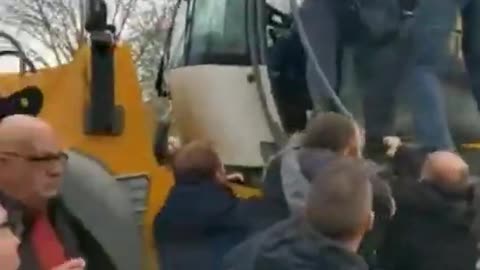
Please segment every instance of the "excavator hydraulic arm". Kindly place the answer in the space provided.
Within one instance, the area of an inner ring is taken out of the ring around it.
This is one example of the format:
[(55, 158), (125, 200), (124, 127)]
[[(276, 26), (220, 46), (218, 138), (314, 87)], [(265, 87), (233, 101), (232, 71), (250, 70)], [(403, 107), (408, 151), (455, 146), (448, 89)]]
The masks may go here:
[(90, 33), (91, 68), (90, 99), (90, 104), (86, 109), (84, 132), (88, 134), (120, 135), (123, 129), (124, 119), (124, 114), (123, 107), (115, 105), (114, 57), (114, 49), (116, 41), (116, 37), (115, 29), (107, 24), (107, 7), (104, 0), (89, 0), (87, 16), (86, 30)]

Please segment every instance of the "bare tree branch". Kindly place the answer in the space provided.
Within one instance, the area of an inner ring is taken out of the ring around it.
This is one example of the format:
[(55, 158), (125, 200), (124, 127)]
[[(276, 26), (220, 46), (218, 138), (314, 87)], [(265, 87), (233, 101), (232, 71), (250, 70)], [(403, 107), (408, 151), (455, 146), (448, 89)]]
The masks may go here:
[[(117, 33), (117, 38), (121, 36), (125, 28), (125, 27), (133, 12), (137, 3), (137, 0), (128, 0), (128, 1), (125, 5), (124, 12), (123, 16), (118, 28)], [(119, 1), (121, 0), (116, 0)]]
[(86, 17), (85, 19), (86, 13), (86, 9), (85, 2), (83, 1), (78, 1), (79, 3), (79, 7), (78, 5), (79, 11), (79, 15), (80, 13), (79, 19), (79, 23), (78, 27), (80, 28), (79, 37), (78, 35), (77, 39), (79, 46), (81, 46), (85, 43), (86, 39), (86, 32), (84, 26), (85, 28), (86, 22)]
[[(143, 57), (146, 52), (148, 48), (148, 47), (152, 45), (152, 41), (158, 37), (155, 31), (155, 33), (145, 33), (145, 35), (141, 38), (143, 38), (142, 42), (138, 42), (138, 48), (134, 56), (134, 57), (133, 61), (136, 63)], [(160, 22), (160, 20), (154, 23), (155, 24), (159, 24)]]
[[(77, 49), (87, 41), (88, 35), (84, 28), (86, 20), (85, 15), (86, 6), (83, 0), (3, 0), (2, 5), (3, 14), (0, 14), (0, 22), (18, 29), (19, 33), (28, 35), (29, 38), (41, 44), (44, 50), (27, 48), (28, 55), (34, 62), (45, 67), (67, 63), (72, 60)], [(157, 0), (106, 0), (113, 12), (109, 20), (117, 29), (117, 38), (127, 41), (132, 46), (132, 56), (138, 72), (139, 80), (144, 88), (150, 88), (154, 85), (157, 69), (162, 53), (165, 30), (162, 26), (166, 16), (170, 16), (168, 7), (175, 1), (170, 0), (162, 2)], [(48, 57), (43, 55), (48, 52)]]
[(27, 56), (28, 57), (35, 63), (39, 63), (44, 67), (49, 68), (50, 66), (50, 65), (46, 59), (38, 52), (37, 51), (30, 48), (25, 52)]
[(114, 6), (114, 10), (112, 18), (112, 23), (115, 24), (117, 20), (117, 17), (120, 12), (122, 4), (122, 1), (121, 0), (117, 0)]
[(31, 0), (36, 6), (37, 11), (38, 9), (38, 14), (41, 18), (41, 24), (44, 28), (46, 37), (48, 38), (44, 39), (47, 41), (45, 45), (50, 49), (52, 50), (56, 58), (57, 62), (57, 64), (62, 64), (62, 63), (61, 57), (58, 51), (58, 48), (55, 43), (55, 37), (52, 31), (52, 27), (51, 22), (48, 18), (43, 6), (44, 4), (42, 0)]
[[(62, 1), (58, 1), (63, 13), (64, 13), (68, 16), (68, 20), (65, 21), (64, 28), (67, 29), (67, 27), (73, 31), (74, 31), (74, 35), (68, 35), (69, 45), (69, 49), (73, 54), (83, 39), (82, 34), (83, 25), (78, 26), (78, 22), (77, 18), (82, 17), (82, 10), (77, 11), (73, 5), (71, 0), (64, 0)], [(83, 0), (78, 1), (82, 4)]]

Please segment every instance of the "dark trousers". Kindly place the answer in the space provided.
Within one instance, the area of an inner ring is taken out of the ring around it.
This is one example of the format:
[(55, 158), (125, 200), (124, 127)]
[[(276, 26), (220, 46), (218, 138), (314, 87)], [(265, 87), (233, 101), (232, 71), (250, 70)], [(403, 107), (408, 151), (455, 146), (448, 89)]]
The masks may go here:
[[(338, 19), (334, 11), (330, 0), (323, 0), (319, 1), (313, 0), (306, 0), (300, 11), (303, 25), (311, 46), (312, 46), (315, 56), (332, 88), (337, 91), (338, 87), (339, 73), (338, 53), (341, 49), (343, 45), (340, 41), (340, 29), (338, 23)], [(312, 98), (313, 104), (315, 110), (325, 110), (324, 101), (330, 97), (327, 91), (327, 87), (319, 75), (309, 55), (306, 54), (307, 63), (306, 68), (307, 85)]]
[[(349, 28), (346, 24), (351, 23), (340, 19), (333, 0), (306, 0), (301, 10), (301, 19), (310, 43), (313, 49), (315, 56), (331, 86), (337, 93), (343, 78), (342, 73), (342, 56), (346, 47), (354, 48), (355, 65), (360, 84), (360, 88), (364, 90), (363, 103), (367, 135), (381, 138), (386, 135), (391, 135), (393, 131), (393, 109), (395, 93), (394, 89), (398, 86), (402, 77), (396, 72), (385, 68), (392, 67), (405, 66), (405, 57), (397, 57), (398, 49), (406, 49), (403, 43), (395, 42), (391, 45), (381, 44), (374, 44), (360, 37), (355, 41), (349, 40), (356, 30), (354, 26), (350, 27), (351, 33), (348, 33)], [(308, 87), (315, 109), (320, 110), (331, 109), (330, 96), (313, 63), (307, 54), (307, 63), (306, 74)]]
[[(364, 91), (363, 103), (367, 136), (377, 138), (392, 134), (394, 120), (395, 100), (397, 96), (402, 95), (406, 97), (413, 117), (415, 137), (419, 143), (439, 149), (453, 149), (454, 145), (449, 129), (442, 86), (439, 75), (449, 64), (448, 57), (448, 49), (449, 39), (454, 28), (456, 17), (460, 4), (457, 0), (421, 0), (412, 25), (407, 32), (394, 38), (389, 42), (380, 45), (371, 43), (367, 39), (353, 44), (345, 43), (342, 35), (341, 22), (332, 8), (332, 1), (326, 0), (306, 1), (301, 11), (302, 21), (317, 60), (333, 89), (338, 89), (342, 78), (339, 57), (346, 46), (354, 46), (355, 69), (360, 88)], [(480, 104), (480, 6), (479, 0), (467, 0), (462, 13), (464, 28), (464, 53), (467, 67), (470, 75), (473, 92), (478, 104)], [(330, 95), (314, 67), (313, 62), (307, 56), (307, 83), (315, 108), (325, 108), (324, 102)]]
[(473, 94), (477, 103), (478, 107), (480, 111), (480, 0), (469, 0), (462, 10), (463, 36), (463, 52), (466, 66), (470, 76), (470, 80)]
[(448, 41), (454, 27), (455, 17), (458, 4), (456, 0), (421, 0), (412, 25), (404, 35), (399, 35), (396, 39), (380, 48), (367, 47), (361, 48), (364, 52), (358, 54), (358, 75), (366, 94), (364, 103), (367, 135), (374, 137), (381, 137), (391, 130), (394, 117), (394, 102), (396, 96), (403, 95), (407, 97), (407, 104), (413, 114), (414, 130), (414, 135), (421, 144), (440, 149), (449, 149), (454, 148), (453, 141), (450, 134), (441, 82), (438, 75), (448, 64)]

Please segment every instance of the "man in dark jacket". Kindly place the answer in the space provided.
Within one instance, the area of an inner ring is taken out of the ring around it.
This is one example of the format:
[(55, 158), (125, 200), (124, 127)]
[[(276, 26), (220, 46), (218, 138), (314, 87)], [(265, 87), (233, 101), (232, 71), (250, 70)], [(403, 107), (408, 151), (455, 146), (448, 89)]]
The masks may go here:
[(368, 268), (364, 260), (356, 254), (363, 236), (371, 227), (373, 223), (372, 200), (372, 189), (367, 168), (362, 161), (339, 157), (328, 166), (317, 171), (306, 206), (301, 214), (292, 218), (278, 223), (248, 240), (237, 247), (228, 255), (225, 261), (224, 270), (268, 270), (272, 269), (283, 270), (335, 270), (339, 269), (350, 270), (363, 270)]
[(461, 158), (451, 152), (436, 152), (428, 156), (424, 164), (420, 181), (412, 179), (401, 179), (393, 184), (393, 189), (398, 208), (397, 213), (388, 229), (385, 242), (379, 253), (380, 261), (383, 268), (389, 270), (398, 270), (402, 269), (417, 270), (437, 269), (450, 270), (474, 270), (478, 256), (477, 247), (477, 240), (471, 228), (475, 214), (473, 203), (474, 195), (474, 189), (468, 177), (468, 167)]
[(276, 222), (287, 218), (298, 209), (304, 206), (309, 188), (309, 180), (300, 169), (299, 160), (300, 155), (307, 156), (314, 153), (316, 166), (325, 167), (338, 156), (348, 156), (356, 158), (361, 157), (362, 145), (361, 132), (356, 124), (350, 119), (339, 114), (333, 113), (325, 113), (318, 115), (310, 121), (304, 134), (295, 134), (283, 151), (276, 155), (268, 164), (265, 172), (262, 190), (264, 197), (264, 202), (269, 205), (269, 221), (265, 225), (269, 226)]
[[(293, 138), (290, 145), (273, 159), (267, 168), (264, 180), (263, 192), (264, 196), (262, 201), (264, 214), (256, 221), (264, 223), (258, 227), (266, 228), (277, 222), (285, 219), (302, 211), (305, 204), (307, 195), (310, 189), (310, 183), (317, 169), (326, 168), (333, 161), (339, 157), (351, 157), (357, 159), (362, 157), (363, 140), (360, 129), (356, 123), (347, 117), (334, 113), (318, 114), (309, 124), (303, 136), (299, 135)], [(360, 254), (365, 257), (371, 266), (375, 265), (375, 255), (378, 244), (383, 240), (383, 232), (386, 226), (394, 212), (394, 202), (384, 169), (372, 162), (366, 162), (372, 174), (370, 178), (372, 182), (374, 195), (374, 209), (377, 216), (374, 228), (366, 237), (361, 247)]]
[(161, 269), (166, 270), (216, 270), (220, 269), (222, 259), (224, 254), (237, 244), (244, 240), (249, 229), (249, 215), (247, 211), (249, 202), (236, 198), (233, 193), (226, 185), (226, 175), (218, 155), (208, 143), (198, 142), (192, 142), (179, 150), (173, 157), (173, 168), (175, 175), (175, 184), (172, 188), (163, 208), (156, 217), (154, 223), (154, 234), (161, 263)]
[(83, 258), (87, 263), (86, 269), (81, 265), (73, 269), (77, 270), (90, 269), (101, 269), (110, 270), (115, 268), (109, 258), (98, 243), (64, 205), (59, 195), (59, 189), (67, 157), (61, 150), (59, 141), (55, 133), (49, 125), (40, 119), (28, 116), (14, 115), (3, 119), (0, 125), (0, 203), (8, 210), (10, 223), (14, 225), (16, 233), (21, 241), (19, 249), (21, 261), (20, 270), (41, 270), (64, 269), (62, 265), (69, 264), (70, 259)]
[[(311, 120), (304, 134), (294, 136), (287, 147), (270, 161), (266, 170), (262, 190), (264, 197), (263, 201), (267, 206), (268, 212), (263, 219), (265, 220), (265, 228), (273, 224), (303, 210), (311, 181), (313, 176), (306, 168), (314, 166), (318, 168), (328, 167), (331, 161), (339, 157), (346, 156), (358, 159), (362, 157), (363, 140), (360, 128), (353, 120), (336, 113), (326, 113), (318, 115)], [(392, 210), (393, 206), (387, 183), (376, 177), (374, 183), (375, 187), (375, 197), (381, 199), (377, 202), (386, 202), (386, 208)], [(381, 168), (369, 162), (371, 168), (380, 173)], [(303, 165), (299, 166), (302, 160)]]
[[(257, 219), (260, 228), (266, 228), (303, 210), (312, 177), (313, 168), (317, 169), (328, 167), (331, 162), (339, 157), (346, 156), (358, 159), (362, 158), (363, 142), (362, 133), (359, 127), (353, 120), (336, 113), (318, 114), (309, 124), (304, 134), (293, 137), (289, 145), (273, 159), (267, 167), (264, 179), (263, 191), (264, 197), (262, 201), (263, 207), (264, 215)], [(367, 261), (372, 268), (376, 263), (376, 250), (383, 239), (384, 230), (395, 210), (395, 206), (388, 181), (390, 176), (385, 169), (368, 160), (368, 166), (372, 174), (370, 178), (373, 186), (374, 198), (374, 209), (377, 217), (372, 231), (368, 233), (361, 246), (360, 253)]]

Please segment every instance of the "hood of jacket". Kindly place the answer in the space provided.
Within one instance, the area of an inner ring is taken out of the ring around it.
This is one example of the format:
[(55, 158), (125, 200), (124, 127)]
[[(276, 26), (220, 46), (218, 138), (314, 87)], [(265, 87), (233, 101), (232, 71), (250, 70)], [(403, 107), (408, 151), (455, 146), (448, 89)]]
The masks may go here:
[(231, 190), (224, 186), (208, 179), (205, 180), (177, 182), (172, 188), (162, 210), (156, 219), (156, 225), (166, 226), (173, 229), (180, 229), (184, 231), (193, 228), (197, 230), (210, 227), (212, 225), (217, 224), (236, 207), (237, 201)]
[(310, 180), (318, 170), (326, 166), (337, 157), (337, 153), (322, 149), (296, 148), (291, 148), (283, 153), (281, 161), (281, 171), (282, 187), (286, 202), (292, 214), (298, 213), (305, 205), (310, 185)]
[[(361, 257), (345, 249), (342, 245), (319, 234), (313, 231), (302, 219), (295, 217), (276, 224), (272, 227), (239, 246), (226, 258), (226, 269), (231, 270), (267, 270), (271, 269), (280, 270), (288, 270), (292, 269), (303, 270), (336, 270), (340, 269), (345, 270), (368, 270), (367, 265)], [(240, 257), (243, 262), (238, 262)]]
[(470, 183), (465, 183), (449, 186), (444, 186), (438, 185), (431, 181), (420, 181), (422, 182), (403, 183), (395, 188), (395, 196), (400, 209), (422, 216), (428, 216), (437, 220), (441, 220), (450, 224), (470, 227), (474, 219), (475, 213), (473, 202), (474, 196), (474, 186)]

